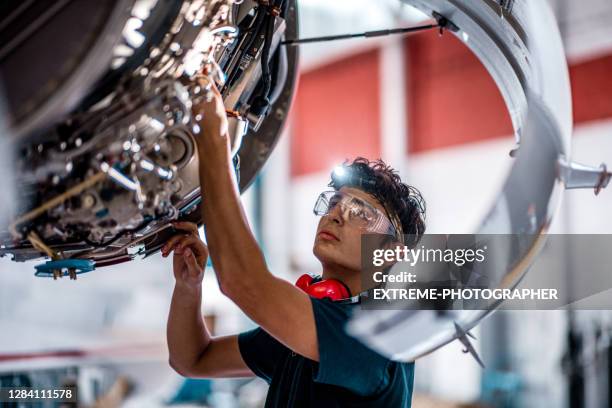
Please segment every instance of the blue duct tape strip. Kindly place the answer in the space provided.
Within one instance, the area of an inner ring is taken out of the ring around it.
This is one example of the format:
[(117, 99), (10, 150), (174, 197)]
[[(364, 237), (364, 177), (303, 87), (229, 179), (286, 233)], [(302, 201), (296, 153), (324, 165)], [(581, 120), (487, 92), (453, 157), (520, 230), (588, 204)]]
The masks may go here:
[(68, 270), (73, 268), (76, 270), (76, 274), (80, 274), (92, 271), (95, 269), (95, 261), (86, 259), (64, 259), (62, 260), (57, 260), (47, 261), (46, 263), (35, 266), (36, 271), (34, 276), (41, 277), (53, 277), (53, 271), (58, 269), (62, 271), (62, 276), (69, 276)]

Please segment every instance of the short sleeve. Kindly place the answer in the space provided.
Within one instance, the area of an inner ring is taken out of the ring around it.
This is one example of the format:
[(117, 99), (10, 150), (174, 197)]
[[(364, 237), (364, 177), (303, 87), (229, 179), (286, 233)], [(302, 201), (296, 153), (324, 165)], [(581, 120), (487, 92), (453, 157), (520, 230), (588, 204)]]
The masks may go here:
[(276, 363), (284, 352), (288, 349), (258, 326), (257, 328), (238, 334), (238, 340), (239, 350), (244, 361), (254, 374), (259, 377), (270, 383), (273, 375)]
[(362, 396), (372, 396), (385, 387), (389, 381), (388, 367), (390, 360), (370, 349), (357, 340), (346, 333), (345, 326), (350, 316), (351, 312), (349, 308), (354, 306), (336, 304), (326, 299), (311, 298), (316, 326), (319, 352), (319, 363), (313, 374), (315, 382), (340, 386)]

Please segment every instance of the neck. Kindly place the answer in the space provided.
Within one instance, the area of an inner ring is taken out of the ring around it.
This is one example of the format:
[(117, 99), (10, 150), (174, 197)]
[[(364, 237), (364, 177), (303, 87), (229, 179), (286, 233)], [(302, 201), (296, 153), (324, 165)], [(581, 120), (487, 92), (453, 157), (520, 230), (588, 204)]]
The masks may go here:
[(361, 281), (360, 270), (356, 270), (347, 268), (337, 265), (323, 265), (322, 278), (325, 279), (336, 279), (342, 281), (350, 289), (352, 296), (358, 295), (361, 291)]

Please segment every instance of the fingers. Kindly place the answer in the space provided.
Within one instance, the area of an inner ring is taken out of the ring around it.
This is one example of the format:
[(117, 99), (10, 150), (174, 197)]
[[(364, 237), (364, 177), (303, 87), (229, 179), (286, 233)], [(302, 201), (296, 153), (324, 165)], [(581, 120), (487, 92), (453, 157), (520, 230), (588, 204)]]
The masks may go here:
[(214, 83), (208, 75), (201, 74), (196, 77), (196, 80), (201, 87), (206, 88), (207, 88), (212, 85), (213, 87), (214, 85)]
[(192, 235), (188, 235), (183, 238), (179, 241), (175, 247), (175, 254), (179, 254), (183, 253), (186, 249), (190, 249), (198, 258), (206, 258), (208, 255), (208, 251), (206, 246), (199, 238)]
[(162, 256), (167, 257), (170, 252), (174, 251), (174, 257), (185, 255), (186, 250), (190, 250), (195, 256), (198, 262), (202, 263), (202, 264), (206, 262), (208, 255), (208, 250), (205, 244), (198, 237), (191, 235), (184, 235), (172, 237), (170, 241), (162, 248)]
[(198, 227), (195, 223), (184, 221), (177, 221), (172, 223), (175, 229), (184, 231), (198, 235)]
[(201, 102), (194, 106), (194, 110), (207, 116), (225, 116), (226, 114), (223, 98), (214, 81), (205, 75), (198, 78), (198, 83), (202, 88), (210, 90), (212, 97), (211, 99), (206, 98), (202, 98)]
[(166, 257), (174, 248), (178, 243), (180, 240), (189, 235), (185, 234), (178, 234), (180, 235), (175, 235), (170, 238), (161, 248), (162, 256)]
[(198, 85), (203, 89), (212, 91), (213, 96), (212, 100), (205, 99), (206, 102), (202, 105), (211, 104), (216, 105), (220, 98), (222, 102), (222, 96), (216, 85), (215, 81), (208, 76), (202, 75), (197, 78)]
[(182, 238), (190, 234), (194, 236), (199, 238), (198, 228), (196, 224), (191, 222), (183, 221), (172, 222), (172, 226), (177, 230), (186, 232), (188, 234), (178, 234), (171, 237), (161, 249), (162, 255), (164, 258), (170, 253)]
[(214, 93), (220, 96), (220, 92), (217, 87), (215, 81), (211, 79), (209, 75), (199, 75), (196, 80), (200, 86), (201, 87), (205, 89), (210, 89)]
[(191, 276), (196, 276), (200, 274), (202, 272), (203, 266), (200, 266), (197, 259), (196, 258), (190, 248), (187, 248), (185, 251), (184, 256), (188, 271)]

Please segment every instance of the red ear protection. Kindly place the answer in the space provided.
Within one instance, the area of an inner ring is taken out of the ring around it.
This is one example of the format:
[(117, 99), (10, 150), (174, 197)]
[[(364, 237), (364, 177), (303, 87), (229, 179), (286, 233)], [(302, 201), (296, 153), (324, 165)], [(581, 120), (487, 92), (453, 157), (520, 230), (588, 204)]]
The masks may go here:
[(343, 300), (351, 297), (350, 291), (346, 285), (340, 281), (335, 279), (324, 279), (316, 278), (308, 274), (304, 274), (297, 280), (295, 285), (311, 296), (319, 299), (328, 298), (333, 301)]

